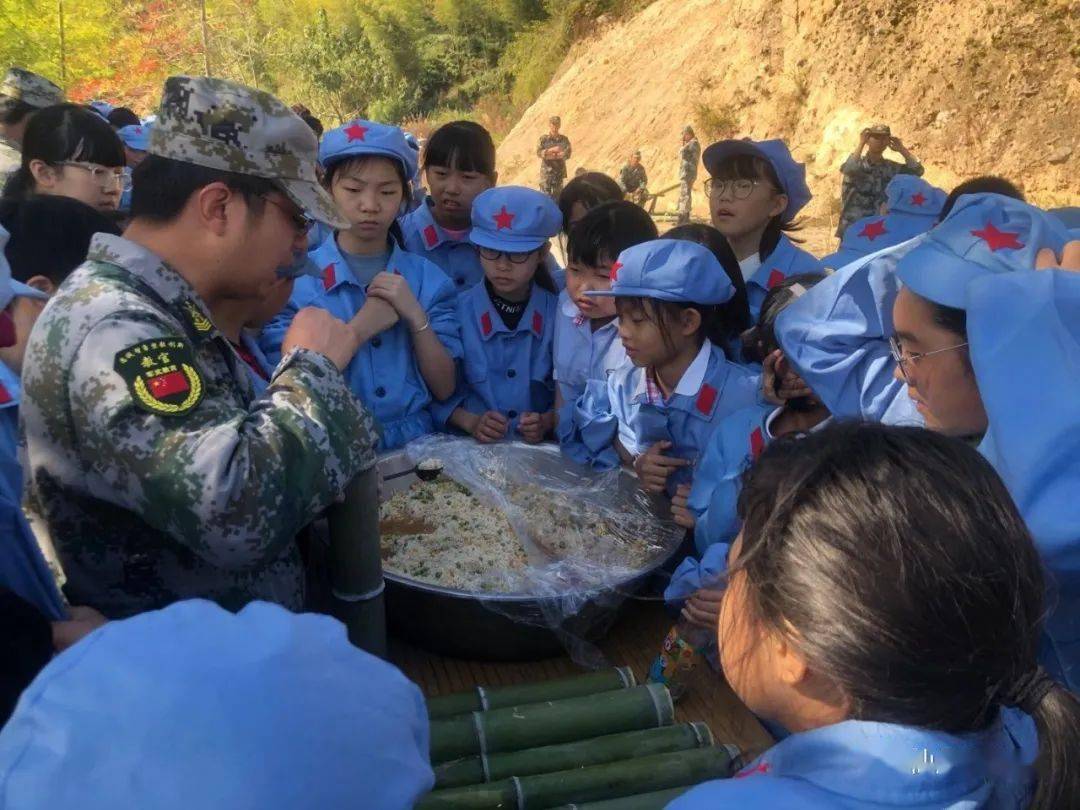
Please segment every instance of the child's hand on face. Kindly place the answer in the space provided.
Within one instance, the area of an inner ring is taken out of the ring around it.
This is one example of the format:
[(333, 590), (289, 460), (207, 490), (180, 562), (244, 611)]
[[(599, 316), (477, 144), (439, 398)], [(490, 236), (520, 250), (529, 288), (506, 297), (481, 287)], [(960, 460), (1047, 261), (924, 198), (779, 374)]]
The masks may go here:
[(376, 275), (367, 288), (367, 295), (384, 301), (391, 305), (399, 317), (405, 321), (413, 331), (422, 328), (426, 321), (426, 314), (414, 295), (410, 286), (403, 276), (384, 271)]
[(703, 589), (698, 590), (690, 597), (682, 611), (682, 616), (695, 625), (717, 631), (720, 612), (724, 591), (715, 589)]
[(676, 470), (689, 465), (690, 460), (665, 456), (664, 451), (672, 448), (672, 443), (668, 441), (655, 442), (645, 453), (638, 456), (634, 461), (634, 468), (640, 480), (642, 487), (648, 491), (660, 493), (665, 491), (668, 477)]
[(494, 411), (488, 411), (480, 416), (472, 432), (473, 437), (480, 443), (495, 443), (505, 438), (508, 428), (508, 421), (504, 415)]
[(813, 392), (797, 374), (792, 373), (782, 350), (776, 349), (764, 361), (762, 375), (762, 396), (768, 402), (775, 405), (783, 405), (786, 401), (797, 398), (812, 396)]
[(680, 484), (677, 488), (675, 494), (672, 499), (671, 505), (672, 515), (675, 523), (681, 527), (693, 530), (696, 524), (696, 517), (689, 509), (688, 504), (688, 500), (691, 489), (691, 484)]
[(542, 442), (547, 435), (553, 428), (554, 412), (549, 412), (542, 414), (534, 412), (526, 412), (521, 415), (518, 422), (517, 430), (526, 442), (536, 444)]

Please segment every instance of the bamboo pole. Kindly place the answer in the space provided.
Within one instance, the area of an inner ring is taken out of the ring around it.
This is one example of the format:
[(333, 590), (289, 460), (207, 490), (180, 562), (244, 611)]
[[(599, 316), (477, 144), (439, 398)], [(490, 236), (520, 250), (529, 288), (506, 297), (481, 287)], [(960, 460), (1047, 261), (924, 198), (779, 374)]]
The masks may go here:
[(661, 684), (648, 684), (643, 686), (562, 700), (496, 709), (431, 722), (431, 761), (436, 764), (468, 756), (506, 752), (589, 739), (607, 734), (671, 725), (674, 719), (674, 710), (670, 694)]
[(713, 745), (713, 737), (707, 725), (700, 723), (693, 723), (606, 735), (592, 739), (505, 753), (477, 756), (442, 764), (435, 768), (436, 789), (462, 786), (504, 780), (514, 776), (527, 776), (607, 763), (656, 754), (687, 750)]
[(378, 480), (377, 468), (373, 465), (357, 475), (345, 490), (343, 501), (331, 507), (327, 512), (330, 539), (329, 564), (332, 593), (332, 613), (347, 626), (350, 643), (374, 655), (386, 658), (386, 627), (380, 547)]
[(629, 797), (680, 787), (686, 787), (730, 775), (735, 761), (732, 750), (724, 745), (648, 756), (594, 766), (521, 777), (480, 785), (434, 791), (415, 804), (415, 810), (501, 810), (506, 807), (521, 810), (534, 810)]
[(477, 687), (473, 690), (429, 699), (427, 703), (429, 717), (434, 720), (472, 712), (575, 697), (632, 687), (637, 684), (630, 668), (620, 667), (556, 680), (513, 685), (495, 688)]
[(61, 78), (61, 84), (66, 92), (67, 86), (66, 44), (65, 17), (64, 0), (57, 0), (60, 68)]
[(208, 26), (206, 8), (206, 0), (200, 0), (201, 35), (204, 61), (204, 75), (211, 76), (211, 70), (209, 52), (209, 45)]

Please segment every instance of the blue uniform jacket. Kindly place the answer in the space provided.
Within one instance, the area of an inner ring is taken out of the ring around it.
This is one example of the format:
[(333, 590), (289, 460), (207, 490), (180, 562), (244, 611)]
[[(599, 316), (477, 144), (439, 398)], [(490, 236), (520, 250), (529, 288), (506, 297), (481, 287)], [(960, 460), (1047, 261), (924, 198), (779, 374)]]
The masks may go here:
[(21, 395), (21, 378), (0, 361), (0, 454), (3, 458), (13, 460), (14, 464), (7, 466), (4, 471), (8, 486), (13, 493), (22, 494), (22, 474), (18, 459), (19, 438), (18, 411)]
[(893, 378), (895, 364), (887, 341), (893, 334), (892, 309), (900, 286), (895, 272), (898, 261), (921, 241), (921, 237), (869, 256), (834, 273), (787, 306), (778, 316), (775, 327), (777, 337), (786, 355), (800, 375), (836, 418), (852, 418), (894, 424), (923, 425), (924, 421), (908, 395), (905, 384)]
[(1019, 810), (1028, 806), (1034, 783), (1034, 761), (1039, 746), (1034, 722), (1029, 716), (1016, 709), (1003, 709), (997, 722), (985, 731), (960, 735), (892, 724), (852, 720), (792, 735), (775, 745), (731, 778), (702, 784), (670, 803), (667, 810), (712, 810), (731, 807), (741, 810), (792, 808), (810, 810), (906, 808), (924, 810)]
[(491, 301), (484, 283), (480, 283), (458, 298), (457, 309), (461, 330), (464, 353), (455, 405), (477, 414), (492, 410), (509, 417), (512, 432), (520, 414), (527, 412), (545, 413), (554, 407), (553, 340), (557, 302), (556, 295), (534, 284), (527, 306), (516, 329), (511, 330), (505, 325)]
[[(373, 413), (383, 431), (379, 449), (386, 450), (400, 447), (415, 438), (433, 432), (437, 426), (432, 414), (433, 399), (420, 371), (407, 324), (399, 322), (361, 347), (344, 371), (351, 390)], [(311, 252), (310, 257), (323, 271), (322, 279), (306, 276), (298, 278), (287, 306), (263, 331), (259, 344), (271, 364), (280, 360), (281, 342), (296, 312), (303, 307), (313, 306), (325, 309), (340, 319), (349, 321), (366, 302), (366, 290), (355, 280), (333, 237)], [(394, 245), (386, 269), (403, 276), (428, 316), (431, 326), (454, 359), (462, 357), (461, 337), (454, 306), (453, 284), (431, 263)]]
[(405, 239), (404, 248), (410, 252), (422, 256), (442, 270), (451, 280), (456, 294), (461, 294), (482, 281), (484, 274), (476, 247), (466, 239), (460, 241), (452, 239), (434, 220), (431, 209), (432, 201), (428, 198), (414, 210), (401, 216), (398, 220)]
[(697, 356), (679, 382), (670, 399), (666, 401), (648, 377), (646, 370), (626, 363), (608, 377), (608, 400), (611, 412), (613, 440), (616, 429), (619, 440), (627, 451), (635, 455), (644, 452), (655, 442), (668, 441), (672, 443), (667, 455), (691, 460), (692, 464), (669, 477), (669, 493), (679, 484), (691, 481), (712, 434), (726, 417), (758, 402), (759, 376), (727, 360), (721, 348), (706, 340)]
[(790, 276), (808, 273), (824, 273), (824, 265), (816, 258), (806, 251), (798, 247), (785, 235), (781, 235), (776, 247), (770, 254), (763, 259), (759, 268), (746, 282), (748, 298), (752, 322), (756, 322), (762, 305), (769, 290)]
[(1041, 657), (1043, 665), (1073, 691), (1080, 691), (1080, 404), (1080, 274), (1066, 271), (1018, 272), (986, 275), (970, 284), (966, 309), (971, 361), (990, 427), (978, 450), (991, 462), (1007, 486), (1033, 536), (1050, 576), (1050, 609)]

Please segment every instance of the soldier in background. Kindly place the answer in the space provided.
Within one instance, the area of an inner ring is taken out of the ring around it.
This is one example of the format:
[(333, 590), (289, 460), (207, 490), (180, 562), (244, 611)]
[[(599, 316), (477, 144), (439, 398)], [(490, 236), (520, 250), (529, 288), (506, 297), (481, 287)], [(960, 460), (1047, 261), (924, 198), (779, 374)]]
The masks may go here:
[(701, 153), (701, 147), (691, 126), (687, 125), (683, 128), (682, 143), (679, 154), (679, 172), (680, 192), (677, 207), (677, 224), (687, 224), (690, 220), (692, 205), (692, 188), (697, 176)]
[(643, 207), (648, 197), (647, 182), (647, 176), (645, 168), (641, 162), (641, 151), (634, 151), (620, 171), (619, 182), (620, 187), (624, 193), (625, 198)]
[(66, 592), (73, 603), (90, 605), (110, 617), (126, 616), (192, 597), (208, 598), (234, 610), (257, 598), (298, 610), (304, 606), (304, 579), (295, 535), (343, 492), (350, 480), (372, 463), (376, 434), (371, 417), (352, 395), (341, 373), (359, 343), (355, 329), (321, 309), (300, 310), (283, 340), (283, 356), (263, 394), (256, 396), (248, 365), (208, 314), (224, 302), (260, 301), (305, 266), (309, 215), (336, 227), (348, 226), (315, 177), (317, 145), (312, 129), (273, 96), (232, 83), (208, 78), (169, 78), (146, 158), (137, 170), (131, 222), (123, 238), (99, 233), (92, 242), (86, 262), (61, 286), (31, 332), (23, 370), (23, 416), (29, 475), (27, 507), (51, 538), (68, 578)]
[(32, 114), (42, 108), (62, 103), (64, 99), (60, 88), (45, 78), (20, 68), (12, 67), (8, 71), (0, 87), (0, 187), (6, 181), (7, 177), (21, 165), (21, 149), (23, 134)]
[(560, 132), (561, 122), (560, 116), (552, 116), (549, 120), (549, 133), (541, 137), (537, 149), (537, 156), (541, 158), (540, 181), (540, 190), (557, 200), (567, 174), (567, 163), (572, 151), (570, 140)]
[[(848, 157), (840, 169), (843, 176), (842, 187), (842, 208), (836, 236), (842, 238), (845, 230), (853, 222), (864, 217), (877, 215), (886, 199), (885, 189), (896, 174), (904, 173), (922, 177), (924, 168), (918, 159), (907, 149), (898, 137), (892, 136), (889, 126), (880, 123), (862, 130), (858, 149)], [(883, 154), (886, 148), (890, 148), (904, 157), (905, 163), (901, 164), (884, 158)]]

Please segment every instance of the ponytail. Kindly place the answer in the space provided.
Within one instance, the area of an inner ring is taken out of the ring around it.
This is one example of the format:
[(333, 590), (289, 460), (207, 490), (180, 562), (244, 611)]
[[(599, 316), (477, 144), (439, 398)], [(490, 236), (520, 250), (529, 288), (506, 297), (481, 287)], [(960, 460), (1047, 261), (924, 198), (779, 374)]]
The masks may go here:
[(5, 199), (24, 200), (32, 193), (34, 185), (32, 176), (29, 168), (25, 166), (21, 166), (10, 174), (3, 188), (2, 197)]
[(1033, 716), (1038, 732), (1039, 753), (1036, 761), (1037, 783), (1031, 806), (1032, 810), (1049, 810), (1071, 806), (1080, 796), (1080, 700), (1065, 688), (1051, 680), (1043, 673), (1047, 683), (1047, 690), (1040, 699), (1019, 707)]

